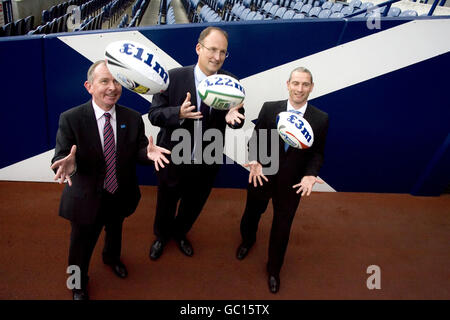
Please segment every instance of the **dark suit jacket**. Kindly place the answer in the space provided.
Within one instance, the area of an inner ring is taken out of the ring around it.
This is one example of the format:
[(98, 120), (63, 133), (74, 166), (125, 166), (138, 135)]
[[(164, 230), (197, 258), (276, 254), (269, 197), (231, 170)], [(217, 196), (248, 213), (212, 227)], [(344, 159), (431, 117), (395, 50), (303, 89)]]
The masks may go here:
[[(181, 128), (185, 129), (189, 132), (191, 139), (191, 151), (193, 146), (194, 126), (196, 120), (190, 119), (186, 119), (180, 124), (179, 114), (180, 108), (186, 97), (186, 93), (190, 91), (191, 97), (191, 105), (197, 106), (197, 96), (195, 84), (194, 65), (191, 66), (176, 68), (169, 71), (169, 76), (170, 82), (167, 90), (153, 96), (152, 104), (148, 114), (149, 119), (152, 124), (161, 128), (157, 138), (157, 144), (162, 147), (171, 150), (179, 141), (171, 141), (172, 133), (177, 129)], [(212, 109), (206, 123), (203, 127), (203, 132), (210, 128), (217, 128), (225, 138), (226, 123), (225, 118), (227, 111)], [(161, 183), (177, 183), (178, 177), (175, 167), (172, 162), (157, 173)], [(217, 74), (225, 74), (236, 78), (234, 75), (224, 70), (220, 69)], [(243, 127), (244, 121), (240, 123), (229, 127), (236, 128)], [(244, 114), (244, 108), (240, 108), (239, 111)], [(203, 143), (203, 148), (207, 147), (208, 143)]]
[[(72, 178), (72, 186), (66, 186), (63, 191), (60, 204), (59, 215), (73, 222), (81, 224), (90, 224), (94, 222), (100, 208), (101, 198), (106, 170), (106, 166), (96, 119), (91, 101), (66, 111), (60, 115), (59, 126), (56, 141), (55, 154), (51, 163), (68, 155), (73, 144), (77, 146), (76, 157), (76, 171)], [(136, 163), (151, 164), (146, 155), (146, 148), (148, 141), (145, 135), (144, 124), (140, 113), (116, 104), (117, 132), (117, 154), (116, 171), (119, 187), (117, 194), (120, 205), (118, 212), (125, 217), (131, 215), (135, 210), (140, 199), (140, 193), (136, 173)]]
[[(308, 121), (312, 128), (314, 133), (314, 143), (309, 149), (297, 149), (290, 146), (286, 153), (284, 149), (284, 142), (278, 135), (279, 147), (279, 163), (278, 180), (284, 184), (291, 186), (299, 182), (303, 176), (317, 176), (323, 163), (326, 138), (328, 127), (328, 115), (322, 111), (308, 103), (304, 118)], [(253, 134), (251, 143), (254, 143), (254, 139), (258, 139), (260, 129), (277, 129), (276, 118), (279, 113), (287, 110), (287, 99), (282, 101), (266, 102), (261, 108)], [(261, 163), (258, 156), (249, 154), (250, 160), (257, 160)], [(270, 155), (271, 146), (270, 139), (268, 139), (268, 150)], [(271, 137), (269, 132), (268, 137)]]
[[(157, 140), (157, 144), (162, 147), (166, 148), (170, 150), (179, 142), (170, 140), (174, 130), (181, 128), (187, 129), (192, 137), (194, 132), (194, 126), (195, 120), (191, 119), (186, 119), (180, 124), (179, 114), (180, 108), (186, 97), (186, 93), (190, 91), (191, 97), (191, 104), (197, 107), (197, 94), (195, 84), (194, 69), (194, 65), (191, 66), (176, 68), (169, 71), (169, 86), (167, 90), (159, 94), (153, 95), (152, 105), (148, 114), (149, 119), (152, 124), (161, 128)], [(211, 128), (218, 128), (224, 135), (226, 125), (225, 118), (227, 111), (212, 109), (204, 130)], [(217, 74), (225, 74), (236, 78), (234, 75), (224, 70), (220, 69)], [(244, 120), (239, 124), (232, 128), (239, 128), (243, 126)], [(239, 112), (244, 113), (244, 108), (241, 108)]]

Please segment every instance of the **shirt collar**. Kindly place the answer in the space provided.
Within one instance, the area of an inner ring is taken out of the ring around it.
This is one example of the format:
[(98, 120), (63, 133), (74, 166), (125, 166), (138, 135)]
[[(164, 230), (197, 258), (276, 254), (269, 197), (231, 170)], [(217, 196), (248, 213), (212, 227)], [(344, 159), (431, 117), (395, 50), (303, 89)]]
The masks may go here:
[(292, 111), (301, 112), (304, 117), (307, 107), (308, 103), (306, 102), (301, 108), (297, 109), (294, 108), (290, 102), (288, 98), (287, 103), (287, 111)]
[(194, 74), (197, 85), (199, 83), (206, 78), (207, 78), (207, 75), (203, 73), (197, 63), (194, 68)]
[(106, 111), (102, 109), (97, 105), (93, 99), (92, 98), (92, 103), (96, 118), (97, 122), (103, 115), (104, 117), (104, 113), (107, 112), (111, 114), (111, 119), (115, 120), (116, 114), (115, 105), (108, 111)]

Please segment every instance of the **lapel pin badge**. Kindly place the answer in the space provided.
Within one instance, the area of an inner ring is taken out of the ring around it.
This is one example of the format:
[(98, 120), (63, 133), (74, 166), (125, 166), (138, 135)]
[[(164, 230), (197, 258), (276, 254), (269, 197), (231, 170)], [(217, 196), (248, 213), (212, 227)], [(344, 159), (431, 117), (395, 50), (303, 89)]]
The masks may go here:
[(120, 127), (121, 129), (126, 128), (126, 125), (125, 124), (121, 124)]

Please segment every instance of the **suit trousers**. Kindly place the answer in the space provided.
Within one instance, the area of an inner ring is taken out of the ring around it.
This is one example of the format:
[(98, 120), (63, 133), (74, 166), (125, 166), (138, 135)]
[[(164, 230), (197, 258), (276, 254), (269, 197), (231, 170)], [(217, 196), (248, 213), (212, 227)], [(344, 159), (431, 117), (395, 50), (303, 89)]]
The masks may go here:
[(122, 234), (122, 229), (124, 217), (117, 211), (118, 197), (110, 194), (104, 190), (102, 194), (102, 198), (100, 210), (93, 224), (81, 224), (71, 223), (71, 233), (70, 240), (69, 257), (68, 261), (69, 265), (76, 265), (80, 267), (81, 273), (81, 284), (83, 288), (87, 285), (89, 264), (94, 249), (103, 227), (105, 227), (105, 241), (102, 254), (104, 262), (109, 264), (120, 261)]
[(279, 178), (276, 174), (275, 176), (268, 176), (269, 182), (264, 182), (263, 186), (254, 187), (253, 184), (249, 184), (247, 190), (247, 198), (246, 205), (240, 226), (241, 235), (244, 244), (250, 246), (256, 241), (256, 237), (258, 226), (261, 216), (266, 210), (270, 199), (272, 198), (273, 210), (273, 219), (270, 234), (267, 269), (270, 274), (275, 275), (279, 274), (283, 263), (289, 239), (291, 226), (301, 197), (292, 186), (285, 183), (281, 183)]
[[(158, 239), (166, 243), (170, 238), (181, 239), (189, 232), (199, 215), (210, 194), (215, 178), (221, 165), (189, 164), (183, 164), (174, 166), (169, 170), (176, 170), (177, 182), (169, 185), (159, 181), (156, 210), (154, 225), (154, 233)], [(178, 212), (177, 214), (177, 206), (179, 201)]]

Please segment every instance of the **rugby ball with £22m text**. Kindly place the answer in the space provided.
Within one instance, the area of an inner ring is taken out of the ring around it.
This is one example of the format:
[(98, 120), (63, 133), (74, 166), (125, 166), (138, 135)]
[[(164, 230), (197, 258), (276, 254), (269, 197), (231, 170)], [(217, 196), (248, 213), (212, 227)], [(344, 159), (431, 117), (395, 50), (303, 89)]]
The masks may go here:
[(222, 74), (216, 74), (208, 77), (200, 82), (197, 89), (201, 99), (205, 104), (215, 109), (222, 110), (227, 110), (240, 104), (245, 98), (245, 91), (244, 89), (238, 80), (230, 76)]
[(281, 112), (277, 115), (277, 129), (279, 134), (283, 140), (291, 146), (295, 148), (302, 149), (306, 149), (311, 147), (314, 141), (314, 134), (310, 124), (304, 119), (302, 115), (296, 112), (292, 111), (287, 111)]
[(113, 76), (122, 86), (134, 92), (141, 94), (146, 94), (150, 95), (162, 92), (166, 90), (169, 84), (169, 77), (168, 72), (161, 59), (154, 51), (136, 42), (127, 40), (121, 40), (110, 43), (106, 48), (105, 53), (106, 65)]

